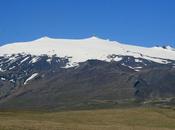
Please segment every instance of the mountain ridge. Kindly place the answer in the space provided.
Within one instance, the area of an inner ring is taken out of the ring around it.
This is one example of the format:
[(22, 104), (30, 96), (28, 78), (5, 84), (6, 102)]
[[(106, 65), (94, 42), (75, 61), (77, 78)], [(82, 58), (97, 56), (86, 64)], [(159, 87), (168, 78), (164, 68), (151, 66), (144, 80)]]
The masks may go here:
[[(124, 44), (114, 41), (106, 40), (98, 38), (99, 37), (92, 37), (84, 39), (55, 39), (47, 37), (43, 37), (39, 39), (33, 41), (27, 42), (23, 42), (8, 44), (0, 47), (0, 55), (9, 54), (13, 54), (24, 53), (34, 55), (46, 55), (51, 56), (56, 54), (59, 57), (69, 57), (70, 63), (73, 66), (79, 63), (80, 62), (84, 62), (88, 60), (93, 59), (101, 60), (109, 62), (110, 61), (115, 59), (113, 59), (108, 58), (112, 55), (134, 56), (136, 58), (141, 58), (153, 61), (158, 63), (162, 63), (162, 64), (169, 60), (175, 60), (175, 51), (171, 48), (169, 46), (165, 49), (160, 47), (152, 47), (150, 48), (131, 45)], [(120, 60), (118, 59), (116, 58), (116, 60)]]

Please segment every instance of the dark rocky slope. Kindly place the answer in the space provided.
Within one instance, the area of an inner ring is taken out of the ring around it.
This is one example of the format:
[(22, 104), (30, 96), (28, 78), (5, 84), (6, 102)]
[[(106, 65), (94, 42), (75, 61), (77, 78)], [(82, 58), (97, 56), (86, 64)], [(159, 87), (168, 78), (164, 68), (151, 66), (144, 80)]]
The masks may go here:
[[(174, 62), (172, 60), (171, 64), (160, 64), (143, 59), (139, 59), (143, 62), (135, 62), (134, 57), (124, 56), (122, 60), (118, 62), (107, 62), (96, 60), (89, 60), (85, 62), (79, 64), (79, 66), (68, 68), (63, 67), (69, 61), (65, 58), (59, 58), (54, 55), (48, 63), (49, 56), (40, 56), (36, 62), (32, 63), (29, 61), (36, 56), (27, 55), (29, 57), (26, 61), (21, 63), (21, 61), (25, 59), (26, 55), (20, 55), (19, 53), (17, 60), (13, 62), (8, 59), (10, 58), (1, 57), (1, 68), (7, 71), (0, 71), (0, 108), (4, 108), (33, 109), (42, 109), (46, 108), (55, 109), (64, 109), (94, 107), (109, 107), (124, 103), (131, 103), (134, 101), (144, 102), (149, 100), (167, 98), (171, 98), (175, 97), (175, 69), (173, 66)], [(26, 84), (23, 83), (34, 73), (38, 73), (38, 75)]]

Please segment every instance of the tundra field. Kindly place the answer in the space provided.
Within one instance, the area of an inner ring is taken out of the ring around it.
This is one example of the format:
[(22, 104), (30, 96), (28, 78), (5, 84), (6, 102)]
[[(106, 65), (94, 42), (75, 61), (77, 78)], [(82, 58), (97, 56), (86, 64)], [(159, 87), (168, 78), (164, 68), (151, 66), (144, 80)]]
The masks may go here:
[(119, 108), (117, 109), (112, 109), (90, 110), (68, 111), (53, 112), (39, 111), (0, 111), (0, 130), (175, 130), (175, 110), (171, 109), (155, 108), (125, 108), (123, 109)]

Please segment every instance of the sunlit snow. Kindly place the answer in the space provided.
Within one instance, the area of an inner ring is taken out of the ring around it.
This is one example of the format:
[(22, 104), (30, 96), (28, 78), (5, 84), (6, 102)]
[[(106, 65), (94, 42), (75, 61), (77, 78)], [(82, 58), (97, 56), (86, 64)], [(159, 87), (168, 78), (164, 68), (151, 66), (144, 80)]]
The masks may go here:
[[(154, 47), (150, 48), (136, 46), (123, 44), (119, 43), (120, 42), (106, 40), (95, 37), (93, 37), (85, 39), (81, 39), (77, 40), (73, 39), (67, 40), (69, 39), (54, 39), (46, 37), (44, 37), (34, 41), (9, 44), (0, 47), (0, 55), (11, 54), (15, 54), (22, 53), (34, 55), (41, 55), (45, 54), (51, 57), (51, 56), (55, 54), (59, 57), (72, 57), (68, 59), (70, 64), (65, 67), (71, 67), (69, 66), (77, 65), (77, 63), (86, 61), (89, 59), (96, 59), (105, 61), (109, 61), (108, 55), (114, 55), (112, 54), (119, 55), (128, 56), (132, 56), (136, 58), (140, 58), (145, 59), (159, 63), (164, 64), (168, 63), (167, 59), (171, 60), (175, 60), (175, 52), (172, 48), (168, 47), (168, 49), (159, 48)], [(36, 57), (34, 57), (31, 62), (34, 63), (40, 60)], [(122, 58), (117, 57), (113, 60), (118, 61), (122, 60), (120, 59)], [(137, 63), (140, 60), (136, 60)]]

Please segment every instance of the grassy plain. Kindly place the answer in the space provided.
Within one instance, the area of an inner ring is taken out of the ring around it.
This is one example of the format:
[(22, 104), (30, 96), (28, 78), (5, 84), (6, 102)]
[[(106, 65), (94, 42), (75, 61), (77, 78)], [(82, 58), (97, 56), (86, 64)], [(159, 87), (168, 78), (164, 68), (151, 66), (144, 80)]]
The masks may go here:
[(155, 108), (119, 108), (117, 109), (111, 109), (91, 110), (69, 111), (56, 112), (36, 111), (0, 111), (0, 130), (175, 130), (175, 110), (171, 109)]

